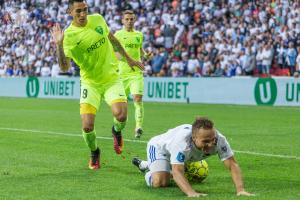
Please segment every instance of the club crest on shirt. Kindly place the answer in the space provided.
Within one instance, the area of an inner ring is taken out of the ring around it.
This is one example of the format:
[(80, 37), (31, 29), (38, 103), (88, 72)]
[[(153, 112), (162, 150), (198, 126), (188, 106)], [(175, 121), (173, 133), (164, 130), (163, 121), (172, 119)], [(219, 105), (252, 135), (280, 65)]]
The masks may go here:
[(140, 43), (140, 38), (138, 37), (136, 37), (137, 42)]
[(227, 148), (228, 147), (224, 146), (222, 148), (221, 146), (221, 150), (224, 152), (227, 152)]
[(181, 152), (180, 151), (177, 155), (176, 159), (180, 162), (184, 162), (185, 158), (185, 155)]
[(103, 35), (103, 28), (101, 26), (97, 26), (95, 29), (96, 32), (102, 35)]

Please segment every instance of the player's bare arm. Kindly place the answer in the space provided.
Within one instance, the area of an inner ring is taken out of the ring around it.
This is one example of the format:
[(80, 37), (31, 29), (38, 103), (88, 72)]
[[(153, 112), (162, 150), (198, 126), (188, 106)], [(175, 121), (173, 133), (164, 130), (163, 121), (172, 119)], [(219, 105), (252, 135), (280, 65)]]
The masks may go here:
[(108, 36), (109, 39), (115, 51), (119, 53), (126, 58), (128, 64), (134, 71), (133, 67), (135, 66), (141, 69), (142, 70), (144, 70), (144, 67), (142, 63), (138, 61), (133, 60), (126, 52), (123, 47), (115, 36), (110, 32)]
[(232, 178), (236, 188), (237, 196), (254, 196), (254, 194), (249, 193), (245, 191), (242, 178), (241, 171), (237, 163), (234, 158), (235, 157), (231, 157), (227, 159), (224, 162), (225, 167), (229, 169), (231, 173)]
[(58, 60), (59, 65), (62, 71), (67, 71), (70, 67), (70, 59), (65, 56), (63, 48), (63, 44), (64, 34), (62, 30), (61, 29), (59, 24), (55, 24), (53, 28), (50, 31), (53, 39), (56, 45), (56, 49)]
[(196, 197), (205, 196), (208, 194), (200, 193), (196, 192), (192, 187), (184, 175), (184, 165), (177, 164), (173, 164), (172, 167), (172, 172), (173, 178), (176, 183), (181, 190), (189, 197)]
[(153, 52), (149, 52), (145, 51), (142, 47), (140, 50), (140, 52), (141, 54), (144, 59), (148, 61), (149, 60), (151, 60), (153, 56)]

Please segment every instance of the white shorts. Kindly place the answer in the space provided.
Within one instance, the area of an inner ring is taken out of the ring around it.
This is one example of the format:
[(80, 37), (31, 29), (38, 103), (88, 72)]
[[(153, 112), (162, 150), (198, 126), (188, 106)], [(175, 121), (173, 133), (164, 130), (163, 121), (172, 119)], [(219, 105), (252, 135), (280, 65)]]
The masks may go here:
[(171, 172), (171, 168), (170, 161), (166, 153), (161, 151), (161, 148), (159, 147), (155, 144), (151, 144), (151, 141), (150, 141), (147, 146), (147, 154), (148, 166), (151, 173), (164, 171), (165, 172)]

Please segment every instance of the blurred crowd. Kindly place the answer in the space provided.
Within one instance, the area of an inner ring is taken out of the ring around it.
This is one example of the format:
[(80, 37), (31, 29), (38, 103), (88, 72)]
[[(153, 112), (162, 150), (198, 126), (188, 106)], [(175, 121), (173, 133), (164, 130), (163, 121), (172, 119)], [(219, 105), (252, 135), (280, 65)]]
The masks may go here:
[[(295, 0), (173, 0), (87, 0), (90, 13), (99, 13), (104, 16), (112, 32), (122, 28), (121, 21), (121, 15), (123, 10), (132, 9), (137, 13), (136, 30), (142, 31), (144, 35), (144, 50), (154, 52), (153, 58), (145, 63), (145, 76), (194, 77), (207, 77), (260, 76), (267, 77), (271, 75), (288, 76), (299, 76), (300, 68), (300, 2)], [(53, 1), (45, 0), (0, 0), (0, 19), (1, 23), (0, 34), (0, 76), (50, 76), (55, 77), (61, 75), (55, 53), (55, 46), (51, 40), (50, 29), (55, 23), (60, 23), (62, 27), (67, 27), (72, 19), (66, 13), (68, 0)], [(79, 76), (79, 70), (74, 62), (71, 69), (64, 74), (72, 76)]]

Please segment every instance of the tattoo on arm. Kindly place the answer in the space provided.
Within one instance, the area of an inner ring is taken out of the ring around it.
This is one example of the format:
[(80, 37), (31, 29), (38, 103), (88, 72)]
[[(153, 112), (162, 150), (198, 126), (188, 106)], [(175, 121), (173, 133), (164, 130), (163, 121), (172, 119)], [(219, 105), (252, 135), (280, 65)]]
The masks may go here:
[(110, 40), (113, 47), (114, 51), (119, 53), (119, 47), (116, 41), (114, 40)]
[(126, 58), (128, 57), (128, 55), (119, 41), (111, 34), (109, 34), (109, 39), (114, 49), (114, 51), (118, 52), (123, 56)]
[(69, 60), (65, 55), (64, 52), (63, 47), (62, 45), (58, 45), (57, 48), (57, 55), (60, 68), (64, 71), (68, 70), (70, 65)]

